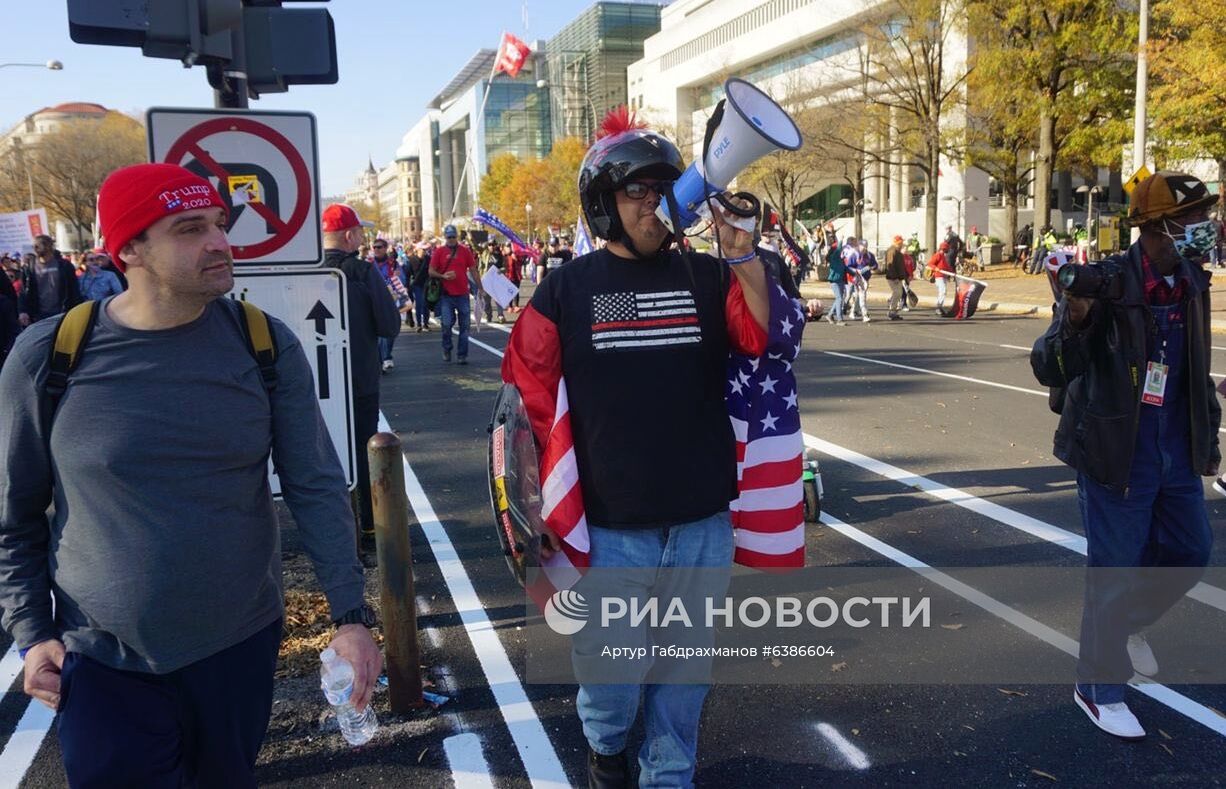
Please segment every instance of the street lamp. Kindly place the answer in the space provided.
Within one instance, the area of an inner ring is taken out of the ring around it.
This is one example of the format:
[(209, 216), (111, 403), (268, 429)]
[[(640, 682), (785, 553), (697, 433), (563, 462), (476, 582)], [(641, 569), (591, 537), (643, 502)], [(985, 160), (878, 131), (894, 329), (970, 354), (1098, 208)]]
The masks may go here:
[(972, 195), (962, 199), (951, 195), (947, 195), (940, 199), (944, 201), (954, 201), (957, 205), (957, 217), (956, 226), (960, 234), (964, 234), (962, 211), (964, 203), (974, 202), (978, 200), (977, 196)]
[(44, 63), (22, 63), (18, 62), (8, 63), (0, 63), (0, 68), (9, 67), (24, 67), (45, 68), (51, 70), (58, 71), (63, 69), (63, 65), (61, 61), (57, 60), (50, 60)]
[(1087, 195), (1087, 217), (1086, 226), (1088, 243), (1087, 250), (1087, 260), (1089, 256), (1089, 249), (1096, 247), (1098, 233), (1094, 218), (1093, 208), (1094, 194), (1101, 194), (1101, 188), (1098, 184), (1091, 186), (1083, 184), (1075, 190), (1077, 193)]
[[(578, 94), (582, 95), (587, 104), (589, 110), (591, 114), (591, 124), (585, 124), (585, 137), (589, 138), (593, 135), (597, 121), (597, 115), (595, 106), (590, 97), (586, 92)], [(539, 89), (549, 89), (551, 85), (550, 81), (546, 79), (538, 79), (535, 86)], [(559, 119), (559, 128), (564, 135), (567, 130), (564, 120)], [(551, 119), (553, 115), (552, 108), (553, 102), (551, 97), (550, 101)]]
[(528, 231), (528, 243), (531, 244), (533, 240), (532, 237), (532, 223), (531, 219), (532, 205), (528, 203), (524, 205), (527, 217)]

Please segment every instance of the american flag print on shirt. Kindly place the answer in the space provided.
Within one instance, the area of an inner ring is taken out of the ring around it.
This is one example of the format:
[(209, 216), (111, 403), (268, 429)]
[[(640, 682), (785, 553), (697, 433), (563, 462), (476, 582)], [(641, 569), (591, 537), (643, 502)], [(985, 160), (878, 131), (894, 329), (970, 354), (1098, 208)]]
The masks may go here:
[(692, 291), (677, 290), (648, 293), (620, 292), (592, 295), (592, 340), (595, 350), (636, 349), (700, 343), (702, 335)]

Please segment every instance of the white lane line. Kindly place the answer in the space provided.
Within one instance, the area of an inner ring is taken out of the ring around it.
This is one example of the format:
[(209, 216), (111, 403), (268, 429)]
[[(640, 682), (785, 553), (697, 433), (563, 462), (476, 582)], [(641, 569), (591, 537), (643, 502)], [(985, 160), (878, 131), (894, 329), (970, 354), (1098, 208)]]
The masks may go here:
[(0, 754), (0, 787), (18, 787), (33, 761), (55, 717), (55, 712), (39, 702), (31, 701), (17, 724), (16, 728)]
[(22, 671), (24, 662), (14, 641), (0, 661), (0, 693), (10, 688), (18, 675)]
[[(500, 358), (502, 358), (504, 354), (495, 348), (472, 337), (472, 333), (470, 330), (469, 343), (477, 346), (492, 353)], [(453, 328), (452, 333), (454, 336), (458, 336), (459, 332), (457, 328)]]
[(433, 627), (426, 627), (422, 629), (422, 631), (434, 649), (440, 649), (442, 645), (441, 637), (437, 630)]
[[(38, 702), (28, 699), (26, 709), (0, 756), (0, 789), (19, 786), (51, 726), (55, 713)], [(23, 669), (24, 662), (14, 642), (0, 661), (0, 689), (9, 690)], [(24, 695), (19, 687), (15, 692)]]
[(1030, 394), (1048, 397), (1048, 392), (989, 381), (981, 379), (932, 370), (855, 355), (832, 351), (820, 351), (824, 354), (849, 359), (921, 373), (943, 377)]
[(1211, 346), (1212, 350), (1222, 351), (1226, 351), (1226, 347)]
[[(429, 545), (492, 693), (522, 761), (532, 786), (562, 789), (570, 787), (570, 783), (545, 730), (537, 716), (459, 557), (407, 458), (402, 456), (409, 502)], [(385, 416), (380, 412), (379, 429), (390, 432), (391, 428)]]
[(1033, 348), (1007, 344), (1000, 344), (1000, 347), (1008, 349), (1030, 352)]
[[(976, 513), (1002, 524), (1084, 556), (1087, 552), (1086, 541), (1083, 536), (935, 481), (898, 467), (805, 433), (803, 438), (807, 446), (878, 475), (922, 491), (934, 497)], [(1226, 590), (1201, 582), (1188, 592), (1190, 598), (1226, 612)]]
[(825, 722), (816, 724), (816, 730), (839, 752), (850, 767), (857, 770), (867, 770), (871, 765), (865, 753), (845, 738), (843, 734), (830, 724)]
[[(973, 604), (1073, 657), (1077, 657), (1079, 646), (1077, 641), (975, 589), (945, 573), (824, 512), (819, 519), (834, 530), (904, 567), (914, 570), (918, 574)], [(1165, 686), (1147, 681), (1135, 675), (1131, 687), (1221, 735), (1226, 737), (1226, 719), (1212, 710)]]
[[(844, 358), (931, 375), (943, 377), (998, 388), (1046, 397), (1050, 394), (1046, 391), (1024, 388), (992, 381), (922, 368), (855, 355), (832, 351), (823, 351), (823, 354)], [(1219, 428), (1219, 433), (1226, 433), (1226, 428)]]
[(490, 776), (490, 769), (483, 755), (481, 741), (475, 733), (462, 733), (446, 738), (443, 743), (445, 752), (451, 771), (456, 789), (483, 789), (493, 786)]

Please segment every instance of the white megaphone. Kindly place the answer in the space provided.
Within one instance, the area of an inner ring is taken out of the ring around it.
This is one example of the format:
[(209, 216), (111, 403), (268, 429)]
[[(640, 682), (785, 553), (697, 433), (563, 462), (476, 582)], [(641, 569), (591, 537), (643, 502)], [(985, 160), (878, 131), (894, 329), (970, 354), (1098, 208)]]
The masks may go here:
[[(801, 147), (802, 137), (795, 123), (783, 108), (751, 83), (739, 78), (731, 78), (725, 82), (726, 107), (721, 117), (713, 116), (718, 125), (712, 134), (709, 128), (702, 156), (689, 166), (672, 187), (671, 199), (662, 200), (656, 214), (671, 232), (687, 229), (701, 218), (709, 217), (708, 199), (722, 194), (739, 173), (752, 163), (775, 150), (796, 150)], [(731, 223), (748, 225), (743, 229), (753, 230), (754, 220), (748, 219)]]

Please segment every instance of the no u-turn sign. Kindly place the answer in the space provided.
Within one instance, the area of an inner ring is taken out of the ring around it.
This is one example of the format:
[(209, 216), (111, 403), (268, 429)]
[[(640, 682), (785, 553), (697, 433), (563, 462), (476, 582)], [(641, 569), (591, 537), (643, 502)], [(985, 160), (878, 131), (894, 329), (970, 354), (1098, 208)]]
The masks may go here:
[(178, 164), (213, 182), (230, 209), (229, 236), (236, 266), (317, 266), (323, 261), (319, 211), (317, 134), (315, 119), (310, 113), (156, 108), (147, 111), (147, 128), (151, 161)]

